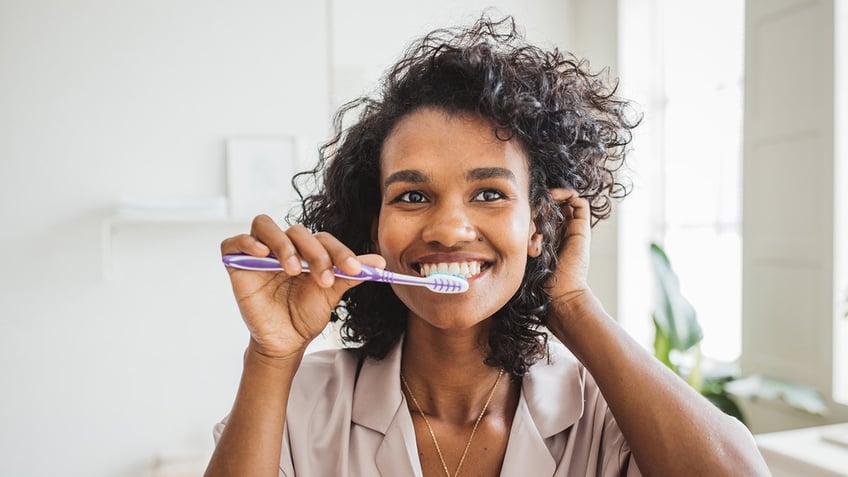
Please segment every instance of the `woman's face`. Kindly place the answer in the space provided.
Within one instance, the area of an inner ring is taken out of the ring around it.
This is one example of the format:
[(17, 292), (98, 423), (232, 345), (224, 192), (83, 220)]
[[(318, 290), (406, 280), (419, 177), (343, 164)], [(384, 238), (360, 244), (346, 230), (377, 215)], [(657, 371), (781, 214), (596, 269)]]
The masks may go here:
[(474, 115), (461, 113), (451, 115), (440, 109), (423, 108), (410, 113), (399, 121), (384, 142), (381, 155), (382, 201), (374, 238), (379, 251), (386, 259), (388, 269), (414, 275), (428, 275), (436, 271), (463, 274), (470, 283), (470, 290), (462, 294), (438, 294), (421, 287), (393, 286), (395, 292), (411, 311), (411, 318), (419, 317), (437, 328), (448, 329), (468, 328), (489, 317), (506, 304), (521, 284), (528, 255), (537, 257), (541, 238), (536, 232), (529, 200), (529, 177), (526, 153), (516, 140), (504, 141), (497, 138), (490, 123)]

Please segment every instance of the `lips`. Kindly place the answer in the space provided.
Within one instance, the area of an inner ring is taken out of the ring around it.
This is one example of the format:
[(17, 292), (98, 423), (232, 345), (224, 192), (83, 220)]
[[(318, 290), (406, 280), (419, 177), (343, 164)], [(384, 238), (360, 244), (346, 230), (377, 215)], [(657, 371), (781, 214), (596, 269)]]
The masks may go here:
[(422, 263), (418, 264), (418, 270), (420, 275), (427, 277), (436, 273), (446, 273), (463, 277), (467, 279), (479, 274), (487, 267), (486, 262), (473, 260), (468, 261), (450, 262)]

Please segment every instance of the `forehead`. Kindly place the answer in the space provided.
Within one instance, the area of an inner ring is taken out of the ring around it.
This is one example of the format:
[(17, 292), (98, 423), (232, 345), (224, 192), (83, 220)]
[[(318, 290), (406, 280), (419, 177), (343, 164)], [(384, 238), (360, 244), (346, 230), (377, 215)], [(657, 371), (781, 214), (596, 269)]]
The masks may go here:
[(529, 183), (528, 160), (523, 147), (517, 139), (503, 140), (496, 136), (494, 127), (488, 120), (470, 113), (451, 113), (435, 108), (421, 108), (401, 118), (386, 138), (381, 151), (381, 183), (388, 176), (400, 170), (419, 170), (441, 175), (451, 175), (465, 178), (468, 170), (495, 167), (509, 169), (520, 183)]

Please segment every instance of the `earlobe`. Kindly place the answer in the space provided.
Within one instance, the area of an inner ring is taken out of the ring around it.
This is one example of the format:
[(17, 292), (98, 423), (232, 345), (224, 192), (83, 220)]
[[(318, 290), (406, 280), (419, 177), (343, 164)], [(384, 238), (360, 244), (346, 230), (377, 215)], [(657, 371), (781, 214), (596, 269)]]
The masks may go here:
[(528, 241), (528, 257), (535, 258), (541, 255), (542, 250), (543, 234), (538, 232), (539, 228), (537, 221), (543, 218), (537, 211), (534, 215), (537, 218), (530, 223), (530, 235)]
[(528, 243), (528, 257), (535, 258), (541, 255), (542, 249), (543, 237), (541, 233), (533, 233)]

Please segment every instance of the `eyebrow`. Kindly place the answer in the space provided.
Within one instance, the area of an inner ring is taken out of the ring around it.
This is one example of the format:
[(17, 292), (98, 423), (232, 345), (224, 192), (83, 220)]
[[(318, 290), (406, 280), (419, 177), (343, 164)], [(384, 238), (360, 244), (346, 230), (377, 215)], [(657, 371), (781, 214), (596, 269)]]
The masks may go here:
[(489, 167), (485, 168), (478, 168), (470, 170), (466, 175), (466, 181), (474, 181), (495, 178), (501, 178), (509, 180), (514, 183), (517, 182), (515, 175), (511, 170), (505, 168), (495, 167)]
[[(485, 168), (476, 168), (467, 172), (465, 176), (466, 181), (470, 182), (494, 178), (503, 178), (515, 183), (517, 181), (513, 172), (509, 169), (497, 167), (487, 167)], [(425, 183), (429, 181), (429, 177), (421, 171), (415, 170), (402, 170), (391, 174), (385, 180), (383, 184), (383, 190), (387, 189), (390, 185), (397, 182), (420, 183)]]
[(383, 184), (383, 189), (385, 190), (392, 184), (397, 182), (420, 183), (425, 183), (430, 179), (422, 172), (415, 170), (401, 170), (390, 175), (386, 178)]

